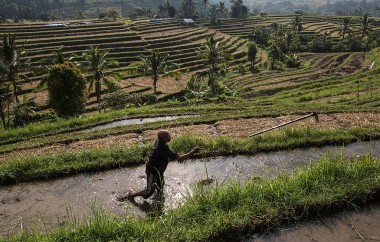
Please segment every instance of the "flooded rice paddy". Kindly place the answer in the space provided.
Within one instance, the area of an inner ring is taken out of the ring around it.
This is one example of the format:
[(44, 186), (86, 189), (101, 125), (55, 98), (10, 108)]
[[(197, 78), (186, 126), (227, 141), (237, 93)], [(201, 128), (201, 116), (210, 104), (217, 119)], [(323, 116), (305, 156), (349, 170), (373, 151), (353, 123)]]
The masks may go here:
[[(73, 217), (79, 221), (86, 217), (90, 216), (94, 208), (103, 209), (110, 213), (120, 217), (130, 214), (143, 217), (152, 207), (152, 200), (144, 201), (137, 197), (135, 206), (128, 202), (116, 202), (115, 197), (115, 192), (122, 192), (130, 189), (137, 190), (145, 187), (146, 180), (144, 165), (133, 168), (125, 168), (97, 173), (76, 175), (72, 177), (54, 180), (47, 182), (38, 182), (24, 183), (6, 187), (0, 187), (0, 234), (6, 235), (19, 230), (21, 227), (26, 228), (38, 223), (37, 229), (49, 229), (66, 223)], [(219, 184), (228, 183), (231, 178), (243, 182), (251, 178), (260, 177), (275, 177), (280, 171), (289, 173), (296, 168), (307, 166), (320, 157), (325, 155), (327, 151), (334, 152), (341, 152), (340, 148), (329, 146), (320, 148), (297, 149), (289, 151), (282, 151), (258, 154), (253, 156), (218, 157), (214, 158), (194, 160), (183, 163), (174, 162), (170, 163), (165, 173), (165, 200), (163, 210), (173, 208), (183, 201), (197, 183), (201, 180), (211, 178)], [(371, 151), (376, 157), (380, 157), (380, 141), (373, 142), (357, 142), (346, 146), (342, 152), (348, 156), (359, 156)]]
[(93, 131), (100, 130), (117, 127), (122, 126), (134, 125), (139, 124), (149, 123), (161, 121), (168, 121), (172, 120), (186, 118), (197, 117), (200, 115), (180, 115), (176, 116), (167, 116), (159, 117), (143, 118), (125, 119), (108, 123), (103, 125), (99, 125), (92, 128), (85, 130), (88, 131)]

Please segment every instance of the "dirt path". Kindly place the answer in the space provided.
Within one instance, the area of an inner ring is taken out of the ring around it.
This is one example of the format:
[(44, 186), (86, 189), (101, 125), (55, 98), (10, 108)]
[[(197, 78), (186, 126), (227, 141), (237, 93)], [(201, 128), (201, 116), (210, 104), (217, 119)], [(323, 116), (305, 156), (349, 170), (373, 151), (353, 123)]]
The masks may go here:
[[(171, 127), (167, 128), (171, 133), (174, 138), (185, 134), (207, 138), (213, 138), (221, 136), (225, 136), (233, 138), (246, 138), (251, 134), (300, 117), (303, 115), (289, 115), (273, 118), (261, 118), (239, 119), (222, 120), (210, 125), (206, 124), (175, 127)], [(133, 144), (138, 144), (154, 141), (158, 130), (147, 130), (140, 134), (134, 133), (127, 133), (119, 135), (109, 136), (103, 138), (87, 140), (83, 140), (71, 143), (67, 145), (63, 144), (53, 144), (41, 147), (29, 149), (22, 149), (2, 155), (0, 157), (0, 161), (4, 162), (12, 157), (19, 156), (34, 155), (51, 154), (64, 151), (77, 152), (87, 149), (98, 148), (108, 148), (116, 146), (127, 146)], [(380, 127), (380, 113), (339, 113), (335, 114), (319, 114), (319, 123), (316, 123), (314, 117), (292, 124), (293, 127), (308, 127), (324, 129), (337, 128), (349, 128), (356, 127), (371, 128)]]

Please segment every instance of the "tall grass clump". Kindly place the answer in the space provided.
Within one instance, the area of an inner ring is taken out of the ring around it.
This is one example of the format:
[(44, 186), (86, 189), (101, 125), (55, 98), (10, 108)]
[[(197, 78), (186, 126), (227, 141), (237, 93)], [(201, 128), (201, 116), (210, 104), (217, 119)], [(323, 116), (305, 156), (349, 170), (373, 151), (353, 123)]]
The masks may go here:
[(235, 241), (245, 239), (249, 234), (262, 232), (277, 228), (281, 225), (299, 221), (308, 218), (315, 218), (350, 207), (354, 207), (375, 198), (379, 194), (380, 188), (380, 160), (368, 155), (353, 159), (347, 159), (340, 154), (335, 155), (328, 154), (317, 163), (305, 169), (295, 170), (291, 175), (281, 174), (274, 178), (252, 179), (245, 183), (240, 183), (233, 180), (226, 184), (212, 187), (196, 187), (188, 198), (179, 208), (171, 210), (161, 217), (149, 217), (139, 219), (127, 216), (125, 219), (119, 220), (103, 212), (97, 214), (87, 222), (57, 229), (51, 233), (46, 235), (36, 232), (30, 234), (24, 233), (11, 239), (15, 241), (138, 241)]
[(129, 165), (130, 166), (140, 164), (144, 161), (144, 157), (147, 157), (152, 146), (150, 145), (133, 145), (127, 148), (119, 147), (115, 147), (108, 149), (94, 149), (78, 153), (66, 152), (52, 155), (40, 156), (18, 157), (4, 164), (0, 165), (0, 185), (4, 185), (19, 182), (37, 179), (48, 179), (75, 174), (82, 172), (109, 169), (117, 167)]

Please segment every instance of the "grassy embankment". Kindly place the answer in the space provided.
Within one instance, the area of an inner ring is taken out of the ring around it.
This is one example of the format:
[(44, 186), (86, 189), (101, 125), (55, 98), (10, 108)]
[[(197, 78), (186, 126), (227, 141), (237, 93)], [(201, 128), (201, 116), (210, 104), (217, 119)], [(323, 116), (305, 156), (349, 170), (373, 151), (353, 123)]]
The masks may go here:
[[(132, 108), (120, 111), (115, 111), (79, 118), (34, 124), (21, 128), (3, 131), (0, 135), (2, 145), (0, 151), (7, 152), (14, 150), (21, 145), (25, 148), (29, 148), (54, 143), (68, 143), (81, 139), (91, 139), (129, 132), (139, 132), (151, 128), (195, 124), (206, 124), (215, 122), (219, 120), (234, 118), (243, 118), (273, 116), (279, 116), (283, 114), (299, 113), (315, 110), (319, 112), (341, 112), (378, 111), (379, 102), (376, 98), (377, 88), (380, 84), (377, 79), (380, 69), (376, 66), (372, 70), (351, 75), (345, 77), (333, 76), (322, 79), (311, 80), (301, 82), (293, 80), (289, 81), (288, 77), (281, 77), (284, 79), (273, 88), (271, 83), (265, 80), (276, 79), (278, 74), (274, 73), (264, 73), (259, 79), (245, 80), (244, 88), (251, 82), (262, 86), (260, 90), (242, 91), (243, 95), (251, 95), (255, 98), (243, 99), (238, 97), (227, 103), (201, 103), (197, 105), (188, 106), (184, 102), (172, 101), (165, 102), (139, 108)], [(99, 124), (119, 119), (126, 115), (130, 117), (136, 117), (162, 115), (184, 114), (186, 113), (200, 113), (201, 117), (151, 124), (142, 126), (140, 125), (104, 130), (100, 132), (85, 133), (81, 132), (73, 132)], [(300, 73), (300, 78), (310, 78), (305, 71), (294, 71), (293, 74)], [(370, 91), (364, 87), (370, 80), (373, 87)], [(376, 60), (377, 55), (375, 49), (371, 54), (371, 60)], [(358, 96), (357, 82), (361, 83), (360, 99)], [(330, 97), (332, 101), (323, 102), (319, 100)], [(233, 85), (240, 85), (237, 81), (231, 81)], [(226, 78), (234, 79), (235, 75), (230, 75)], [(24, 140), (28, 140), (21, 144), (16, 143)], [(287, 74), (292, 80), (293, 76)]]
[[(355, 86), (354, 80), (360, 78), (372, 78), (377, 76), (380, 68), (376, 67), (371, 70), (343, 78), (334, 77), (334, 81), (309, 81), (290, 90), (284, 89), (271, 96), (259, 97), (247, 101), (240, 99), (232, 103), (225, 104), (207, 103), (203, 105), (189, 107), (178, 101), (160, 103), (156, 105), (119, 111), (96, 115), (79, 119), (63, 120), (56, 123), (32, 124), (24, 128), (7, 131), (2, 133), (2, 144), (0, 148), (1, 153), (19, 149), (19, 147), (28, 148), (55, 143), (69, 143), (77, 140), (90, 139), (129, 132), (138, 132), (144, 130), (179, 125), (186, 125), (206, 123), (211, 123), (224, 119), (265, 116), (294, 113), (310, 110), (322, 110), (326, 112), (371, 111), (378, 111), (377, 106), (366, 106), (362, 103), (375, 97), (368, 93), (362, 93), (360, 99), (353, 97), (326, 103), (320, 103), (313, 99), (300, 103), (301, 97), (324, 91), (337, 96), (337, 92), (346, 93), (345, 85), (351, 92), (355, 92)], [(23, 180), (36, 179), (43, 179), (86, 171), (104, 169), (124, 165), (140, 163), (144, 160), (149, 149), (142, 146), (133, 146), (127, 149), (117, 148), (111, 150), (84, 152), (77, 154), (60, 154), (38, 158), (17, 158), (8, 162), (0, 167), (3, 183), (11, 183)], [(258, 151), (268, 151), (278, 149), (286, 149), (303, 146), (330, 144), (340, 144), (345, 141), (351, 141), (371, 136), (379, 138), (379, 130), (373, 129), (327, 130), (323, 131), (313, 130), (312, 135), (307, 131), (301, 129), (298, 136), (286, 135), (279, 141), (274, 142), (270, 134), (261, 138), (238, 140), (222, 138), (212, 141), (200, 141), (196, 143), (207, 147), (203, 154), (204, 156), (230, 154), (253, 154)], [(122, 127), (93, 132), (71, 132), (79, 127), (86, 127), (127, 114), (132, 115), (174, 113), (183, 113), (186, 112), (198, 112), (205, 115), (188, 119)], [(371, 51), (372, 60), (378, 59), (378, 49)], [(328, 90), (319, 85), (330, 83)], [(260, 105), (260, 102), (270, 102), (272, 105)], [(312, 90), (305, 90), (305, 85)], [(188, 151), (185, 149), (178, 149), (178, 151)], [(219, 147), (219, 143), (225, 145)], [(351, 85), (346, 84), (352, 81)], [(24, 142), (17, 142), (24, 139)], [(10, 142), (13, 138), (15, 142)], [(140, 152), (141, 148), (145, 152)]]
[[(56, 177), (66, 176), (82, 172), (102, 170), (124, 166), (131, 166), (143, 164), (153, 144), (145, 145), (134, 145), (127, 147), (114, 147), (111, 149), (96, 149), (74, 153), (66, 152), (52, 155), (17, 157), (1, 165), (0, 166), (0, 185), (3, 185), (32, 180), (39, 179), (50, 179)], [(208, 139), (185, 136), (180, 137), (172, 141), (171, 145), (173, 149), (180, 153), (187, 152), (193, 147), (197, 145), (205, 147), (200, 156), (205, 157), (219, 155), (236, 155), (240, 154), (251, 155), (260, 152), (311, 146), (321, 146), (331, 144), (335, 144), (340, 145), (344, 143), (351, 142), (361, 139), (371, 139), (380, 137), (380, 129), (366, 129), (354, 128), (345, 130), (333, 129), (323, 130), (307, 128), (287, 128), (281, 131), (266, 134), (246, 139), (234, 139), (223, 137), (215, 139)]]
[(263, 232), (289, 222), (296, 222), (306, 218), (315, 218), (341, 208), (351, 207), (374, 198), (378, 194), (380, 187), (380, 160), (367, 156), (353, 160), (346, 160), (342, 157), (335, 157), (327, 155), (321, 161), (305, 170), (295, 170), (291, 176), (281, 174), (273, 179), (251, 180), (244, 184), (236, 182), (210, 189), (203, 187), (197, 188), (194, 192), (193, 196), (188, 198), (184, 204), (177, 209), (172, 210), (160, 217), (149, 217), (145, 219), (128, 217), (120, 221), (101, 210), (94, 211), (93, 218), (84, 224), (74, 224), (59, 228), (47, 235), (36, 232), (32, 234), (24, 233), (11, 239), (15, 241), (141, 241), (237, 241), (254, 232)]

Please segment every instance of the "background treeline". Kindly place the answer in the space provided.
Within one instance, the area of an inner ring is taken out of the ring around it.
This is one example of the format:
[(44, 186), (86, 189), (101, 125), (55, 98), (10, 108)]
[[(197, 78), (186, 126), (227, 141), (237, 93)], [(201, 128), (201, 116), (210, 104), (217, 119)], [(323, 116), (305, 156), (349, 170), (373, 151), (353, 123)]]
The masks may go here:
[(369, 13), (373, 16), (380, 16), (380, 0), (366, 0), (356, 1), (352, 0), (346, 1), (328, 1), (326, 4), (318, 2), (311, 3), (311, 2), (296, 3), (295, 1), (291, 1), (268, 1), (264, 3), (260, 4), (256, 4), (255, 1), (247, 1), (247, 5), (255, 12), (282, 13), (292, 13), (296, 10), (302, 11), (306, 13), (322, 13), (327, 14), (350, 15), (361, 16), (365, 14), (365, 13)]
[(69, 0), (0, 0), (0, 14), (1, 20), (9, 19), (18, 20), (24, 19), (31, 20), (42, 20), (47, 21), (47, 20), (89, 17), (97, 17), (103, 13), (107, 13), (110, 11), (117, 11), (119, 15), (128, 16), (129, 12), (135, 9), (148, 8), (157, 8), (158, 3), (155, 1), (146, 0), (142, 2), (137, 0), (127, 0), (105, 1), (75, 0), (67, 1)]
[[(111, 11), (117, 11), (123, 18), (131, 15), (150, 15), (159, 14), (160, 10), (159, 6), (163, 6), (168, 3), (178, 11), (183, 7), (185, 1), (177, 0), (166, 1), (164, 0), (145, 0), (141, 1), (137, 0), (0, 0), (0, 17), (3, 22), (6, 19), (12, 19), (17, 21), (21, 19), (34, 20), (48, 20), (87, 17), (97, 17), (101, 14)], [(243, 1), (249, 11), (255, 13), (259, 13), (263, 12), (270, 13), (292, 13), (297, 10), (306, 13), (321, 13), (343, 15), (350, 15), (361, 16), (368, 12), (372, 16), (380, 16), (380, 0), (343, 1), (309, 2), (306, 1), (302, 3), (288, 0), (289, 1), (269, 1), (265, 2), (255, 1)], [(212, 5), (210, 1), (204, 0), (188, 0), (191, 4), (196, 5), (197, 9), (194, 14), (201, 15), (203, 8), (207, 5)], [(223, 0), (225, 1), (217, 1), (218, 4), (222, 3), (226, 8), (230, 8), (235, 1)], [(139, 14), (140, 11), (147, 14)]]
[(64, 1), (62, 0), (4, 0), (0, 0), (0, 6), (2, 6), (0, 10), (0, 14), (2, 18), (10, 18), (15, 19), (13, 18), (28, 19), (39, 19), (43, 20), (48, 19), (51, 11), (56, 10), (61, 10), (64, 6)]

